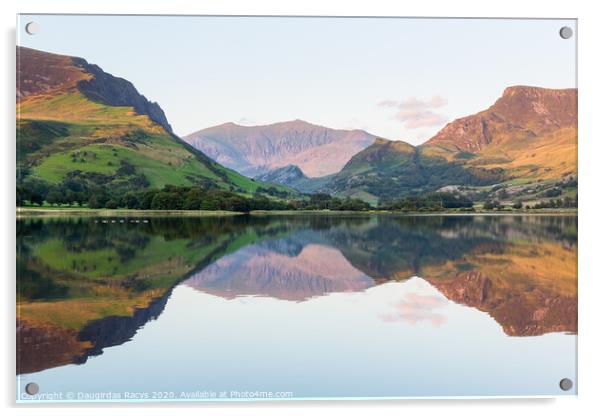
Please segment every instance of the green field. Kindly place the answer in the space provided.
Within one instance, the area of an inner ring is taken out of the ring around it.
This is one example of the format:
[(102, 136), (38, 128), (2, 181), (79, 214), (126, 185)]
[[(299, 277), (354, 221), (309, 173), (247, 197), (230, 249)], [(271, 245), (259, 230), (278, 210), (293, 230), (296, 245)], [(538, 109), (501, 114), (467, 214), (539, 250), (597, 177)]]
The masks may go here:
[(136, 150), (116, 145), (104, 144), (95, 144), (79, 148), (76, 152), (70, 151), (52, 154), (44, 159), (32, 169), (33, 174), (52, 183), (58, 183), (63, 180), (70, 171), (79, 170), (83, 172), (95, 172), (110, 175), (115, 174), (120, 165), (120, 160), (126, 160), (130, 163), (149, 180), (151, 187), (158, 188), (168, 185), (188, 186), (193, 184), (192, 178), (206, 177), (221, 183), (221, 179), (204, 165), (197, 162), (193, 156), (185, 153), (162, 138), (153, 138), (152, 142), (147, 145), (142, 149)]

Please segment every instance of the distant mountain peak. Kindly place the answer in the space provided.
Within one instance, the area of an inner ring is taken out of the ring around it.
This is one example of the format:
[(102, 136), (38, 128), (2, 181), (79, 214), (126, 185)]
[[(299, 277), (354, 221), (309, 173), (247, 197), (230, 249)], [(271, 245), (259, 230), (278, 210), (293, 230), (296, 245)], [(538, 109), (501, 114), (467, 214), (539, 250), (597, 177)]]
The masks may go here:
[(249, 126), (239, 126), (228, 123), (201, 130), (184, 137), (185, 140), (220, 163), (245, 175), (256, 176), (289, 165), (295, 165), (308, 177), (322, 177), (338, 172), (353, 155), (372, 144), (376, 136), (361, 130), (353, 130), (333, 129), (298, 119), (265, 125)]
[(473, 153), (481, 151), (492, 144), (507, 140), (524, 140), (554, 129), (576, 126), (577, 118), (577, 89), (552, 89), (518, 85), (506, 88), (500, 98), (488, 109), (473, 115), (457, 119), (448, 124), (433, 137), (427, 141), (425, 145), (441, 145), (454, 146), (460, 150)]

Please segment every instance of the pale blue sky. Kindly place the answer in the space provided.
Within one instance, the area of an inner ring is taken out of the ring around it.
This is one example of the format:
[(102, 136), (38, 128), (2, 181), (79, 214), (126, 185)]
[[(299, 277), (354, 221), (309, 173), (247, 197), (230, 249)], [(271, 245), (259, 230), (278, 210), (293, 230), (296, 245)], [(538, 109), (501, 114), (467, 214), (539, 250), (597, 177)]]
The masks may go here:
[[(504, 20), (363, 18), (314, 18), (139, 16), (95, 16), (23, 15), (18, 23), (18, 44), (36, 49), (82, 57), (113, 74), (130, 80), (143, 95), (160, 104), (177, 134), (182, 135), (229, 121), (245, 124), (265, 124), (297, 118), (334, 128), (360, 128), (389, 139), (402, 139), (417, 145), (435, 134), (447, 121), (477, 112), (491, 105), (507, 86), (520, 84), (554, 88), (575, 87), (575, 37), (565, 41), (557, 35), (561, 26), (575, 27), (575, 20)], [(40, 32), (33, 37), (24, 33), (24, 25), (35, 20), (40, 26)]]

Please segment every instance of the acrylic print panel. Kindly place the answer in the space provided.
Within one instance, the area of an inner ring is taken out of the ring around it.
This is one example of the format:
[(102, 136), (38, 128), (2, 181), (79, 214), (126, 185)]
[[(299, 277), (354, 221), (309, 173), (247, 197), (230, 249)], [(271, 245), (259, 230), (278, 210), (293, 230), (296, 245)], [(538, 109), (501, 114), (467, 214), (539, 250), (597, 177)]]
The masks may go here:
[(552, 396), (577, 394), (577, 159), (576, 20), (167, 16), (20, 15), (18, 21), (17, 70), (17, 398), (18, 402), (339, 399), (433, 397)]

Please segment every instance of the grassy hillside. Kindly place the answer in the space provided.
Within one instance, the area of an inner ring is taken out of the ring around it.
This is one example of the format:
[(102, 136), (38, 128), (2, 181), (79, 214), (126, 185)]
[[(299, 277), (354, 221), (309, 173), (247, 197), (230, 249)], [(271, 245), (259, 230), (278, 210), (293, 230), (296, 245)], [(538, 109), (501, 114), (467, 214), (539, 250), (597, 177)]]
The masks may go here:
[[(56, 187), (59, 192), (98, 187), (123, 194), (129, 190), (139, 190), (145, 188), (161, 188), (166, 185), (185, 186), (199, 186), (206, 189), (214, 188), (249, 196), (271, 186), (281, 194), (296, 193), (285, 186), (268, 184), (250, 179), (220, 165), (174, 135), (160, 108), (139, 95), (131, 83), (111, 76), (94, 67), (92, 73), (87, 72), (89, 65), (81, 60), (20, 48), (19, 85), (30, 89), (19, 88), (20, 95), (17, 107), (17, 177), (22, 190), (26, 191), (37, 186)], [(132, 95), (111, 97), (113, 90), (122, 88)], [(128, 103), (132, 105), (110, 105), (111, 102)], [(148, 108), (148, 114), (139, 113)], [(40, 77), (47, 81), (41, 83)]]
[(575, 199), (577, 191), (577, 149), (576, 90), (555, 90), (520, 86), (508, 88), (495, 104), (485, 111), (453, 121), (423, 145), (414, 147), (406, 143), (377, 139), (373, 145), (358, 153), (320, 190), (340, 196), (358, 197), (373, 203), (440, 190), (461, 192), (476, 200), (494, 200), (509, 203), (549, 203), (551, 198), (566, 198)]
[(420, 149), (400, 141), (389, 141), (379, 138), (373, 145), (353, 157), (339, 174), (335, 175), (331, 182), (323, 188), (339, 196), (360, 198), (373, 204), (392, 200), (401, 196), (414, 195), (434, 191), (450, 183), (461, 183), (467, 185), (487, 185), (500, 180), (496, 170), (485, 171), (477, 168), (466, 168), (458, 164), (449, 162), (442, 158), (430, 156)]

